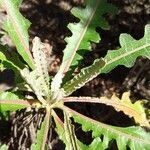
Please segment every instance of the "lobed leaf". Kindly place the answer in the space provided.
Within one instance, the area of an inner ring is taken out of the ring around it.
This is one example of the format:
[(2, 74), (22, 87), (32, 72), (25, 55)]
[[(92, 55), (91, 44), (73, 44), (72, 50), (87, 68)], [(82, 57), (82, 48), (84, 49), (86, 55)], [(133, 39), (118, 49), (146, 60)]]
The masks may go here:
[[(52, 112), (56, 125), (56, 130), (58, 134), (60, 139), (66, 144), (66, 146), (67, 148), (70, 144), (70, 142), (68, 146), (68, 143), (65, 132), (64, 126), (65, 126), (64, 124), (56, 114), (53, 110), (53, 114)], [(102, 147), (101, 140), (98, 136), (98, 138), (94, 138), (94, 139), (90, 145), (86, 145), (81, 142), (77, 139), (75, 135), (74, 136), (74, 137), (77, 142), (78, 148), (77, 150), (79, 149), (80, 150), (92, 150), (101, 149)]]
[(6, 12), (7, 14), (6, 21), (5, 21), (3, 26), (4, 30), (8, 33), (14, 43), (16, 47), (18, 52), (26, 62), (32, 69), (34, 69), (34, 65), (32, 56), (29, 49), (29, 42), (28, 29), (30, 25), (30, 22), (22, 16), (20, 12), (19, 11), (19, 4), (23, 1), (21, 0), (0, 0), (0, 4)]
[(17, 111), (15, 110), (26, 108), (31, 106), (29, 102), (22, 100), (19, 99), (22, 98), (15, 94), (10, 92), (0, 92), (0, 112), (9, 111)]
[(133, 39), (130, 35), (126, 34), (121, 34), (120, 37), (120, 42), (121, 48), (117, 50), (109, 51), (108, 52), (104, 59), (106, 63), (104, 67), (102, 68), (101, 73), (107, 73), (113, 69), (117, 66), (119, 65), (123, 65), (127, 67), (132, 67), (137, 57), (142, 56), (146, 57), (150, 59), (150, 24), (149, 24), (145, 26), (145, 33), (144, 37), (139, 40), (137, 40)]
[[(69, 71), (74, 70), (79, 63), (79, 61), (83, 59), (83, 55), (88, 51), (91, 50), (91, 42), (96, 42), (97, 44), (100, 40), (100, 37), (98, 33), (96, 32), (96, 28), (99, 27), (104, 28), (104, 29), (108, 28), (108, 24), (106, 20), (103, 17), (103, 15), (109, 12), (113, 13), (117, 10), (113, 5), (109, 4), (108, 4), (106, 0), (85, 0), (86, 6), (85, 8), (78, 8), (76, 7), (71, 10), (72, 14), (76, 17), (80, 19), (80, 22), (78, 23), (70, 23), (68, 26), (72, 33), (72, 37), (68, 37), (64, 40), (68, 43), (64, 51), (64, 55), (63, 58), (62, 63), (58, 72), (59, 76), (57, 74), (56, 77), (54, 80), (58, 81), (60, 80), (59, 77), (62, 78), (63, 78), (64, 74), (67, 72), (67, 75), (70, 75), (70, 73), (66, 71)], [(70, 70), (69, 70), (70, 64), (71, 66)]]
[(112, 103), (112, 107), (113, 106), (115, 110), (124, 112), (124, 113), (130, 117), (133, 117), (136, 123), (138, 123), (142, 126), (149, 127), (150, 129), (150, 125), (146, 117), (145, 109), (142, 103), (144, 102), (141, 100), (139, 100), (134, 103), (132, 103), (132, 102), (129, 96), (130, 96), (129, 94), (131, 93), (127, 92), (123, 94), (121, 99), (120, 99), (114, 94), (111, 98), (111, 99), (106, 98), (108, 97), (103, 97), (99, 98), (104, 100), (102, 101), (106, 101), (107, 104), (107, 101), (109, 106), (109, 101), (113, 102)]
[(117, 146), (119, 150), (124, 150), (128, 147), (132, 150), (140, 149), (145, 150), (149, 149), (150, 145), (150, 134), (145, 131), (140, 127), (128, 127), (124, 128), (107, 125), (103, 123), (96, 121), (78, 113), (69, 108), (65, 107), (65, 111), (74, 118), (74, 121), (82, 125), (83, 132), (84, 131), (92, 131), (92, 134), (93, 138), (103, 136), (102, 145), (102, 149), (107, 149), (111, 140), (116, 140)]
[(88, 67), (81, 70), (81, 72), (72, 79), (66, 83), (63, 87), (64, 93), (65, 91), (65, 96), (67, 96), (74, 92), (76, 90), (80, 88), (85, 85), (85, 83), (89, 82), (91, 80), (96, 77), (99, 73), (101, 69), (105, 64), (105, 62), (101, 59), (96, 59), (92, 65)]
[(78, 102), (93, 103), (97, 103), (104, 104), (110, 106), (111, 106), (117, 111), (122, 111), (122, 112), (130, 117), (133, 117), (136, 123), (138, 123), (142, 126), (149, 127), (150, 129), (150, 125), (146, 117), (145, 109), (144, 108), (142, 104), (142, 101), (137, 101), (134, 103), (132, 103), (129, 97), (129, 93), (127, 92), (125, 93), (124, 93), (121, 99), (120, 99), (114, 95), (109, 99), (110, 98), (104, 97), (97, 98), (91, 97), (73, 97), (63, 98), (64, 102)]

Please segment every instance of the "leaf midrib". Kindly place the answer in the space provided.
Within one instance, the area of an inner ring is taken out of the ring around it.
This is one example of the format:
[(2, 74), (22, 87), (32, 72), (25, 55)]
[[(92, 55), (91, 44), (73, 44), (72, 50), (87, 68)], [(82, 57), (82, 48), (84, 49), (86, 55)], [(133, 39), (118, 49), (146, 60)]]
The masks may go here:
[[(127, 53), (122, 54), (119, 56), (109, 61), (108, 62), (106, 57), (106, 63), (104, 67), (108, 65), (114, 63), (112, 62), (118, 61), (118, 60), (123, 58), (124, 57), (125, 57), (129, 55), (129, 57), (131, 53), (132, 54), (136, 52), (146, 48), (149, 47), (150, 47), (150, 43), (148, 44), (146, 44), (135, 49), (136, 50), (127, 51)], [(131, 47), (131, 49), (132, 49), (132, 48)]]
[[(87, 102), (92, 103), (100, 103), (114, 107), (112, 106), (115, 105), (119, 107), (120, 105), (120, 107), (124, 107), (131, 112), (132, 112), (131, 115), (134, 111), (134, 115), (136, 112), (136, 115), (140, 116), (141, 113), (130, 107), (126, 105), (120, 104), (115, 101), (114, 101), (107, 103), (108, 100), (96, 98), (81, 97), (66, 97), (68, 98), (63, 98), (64, 102), (84, 102), (89, 103)], [(72, 99), (74, 100), (69, 100)], [(66, 100), (68, 101), (65, 101)]]
[(30, 101), (20, 100), (0, 100), (0, 104), (6, 104), (7, 106), (7, 104), (11, 105), (12, 104), (19, 105), (23, 105), (29, 107), (31, 106), (29, 102)]

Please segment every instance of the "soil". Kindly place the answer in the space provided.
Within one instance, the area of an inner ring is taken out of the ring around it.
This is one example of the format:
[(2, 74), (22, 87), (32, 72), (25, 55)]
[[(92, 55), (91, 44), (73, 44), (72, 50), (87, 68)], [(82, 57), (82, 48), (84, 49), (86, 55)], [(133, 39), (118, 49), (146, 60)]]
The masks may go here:
[[(63, 50), (66, 44), (64, 40), (65, 37), (71, 35), (71, 32), (67, 29), (67, 23), (77, 21), (77, 19), (71, 15), (70, 10), (73, 6), (84, 6), (83, 0), (24, 0), (24, 1), (21, 7), (21, 11), (25, 17), (29, 19), (32, 23), (29, 31), (30, 37), (30, 42), (36, 36), (40, 37), (42, 41), (53, 47), (53, 51), (51, 55), (50, 64), (50, 74), (54, 75), (57, 71), (63, 56)], [(119, 35), (122, 33), (128, 33), (136, 39), (140, 39), (144, 34), (144, 28), (146, 24), (150, 23), (150, 0), (126, 0), (122, 1), (114, 0), (107, 0), (111, 3), (115, 5), (119, 8), (119, 12), (115, 17), (110, 14), (106, 14), (105, 16), (108, 21), (110, 25), (110, 29), (106, 31), (99, 28), (96, 30), (100, 33), (101, 39), (102, 39), (100, 43), (96, 44), (93, 43), (93, 51), (86, 55), (82, 66), (87, 66), (93, 62), (95, 58), (99, 58), (105, 56), (108, 49), (116, 49), (120, 46), (119, 43)], [(117, 93), (121, 97), (122, 93), (126, 91), (130, 91), (133, 101), (135, 101), (139, 98), (150, 100), (150, 62), (148, 59), (139, 57), (133, 67), (129, 69), (123, 66), (118, 67), (106, 75), (107, 74), (102, 74), (87, 84), (82, 88), (74, 93), (72, 95), (81, 96), (98, 96), (96, 97), (104, 96), (111, 97), (113, 93)], [(102, 105), (92, 104), (68, 104), (68, 106), (85, 115), (102, 122), (113, 125), (118, 126), (126, 127), (134, 124), (133, 120), (129, 118), (122, 113), (116, 113), (113, 108)], [(20, 112), (16, 113), (18, 114), (13, 114), (8, 121), (4, 121), (2, 117), (0, 120), (0, 141), (7, 143), (12, 135), (11, 129), (14, 125), (14, 121), (17, 117)], [(86, 133), (83, 132), (78, 124), (75, 124), (76, 128), (76, 135), (83, 143), (90, 144), (92, 137), (90, 132)], [(0, 85), (5, 83), (11, 87), (13, 83), (12, 73), (6, 71), (0, 73)], [(53, 149), (58, 150), (56, 149), (63, 150), (64, 146), (58, 138), (57, 134), (52, 130), (53, 144)], [(3, 41), (12, 46), (14, 46), (6, 36)], [(12, 78), (10, 81), (6, 81), (6, 75)], [(27, 115), (27, 113), (24, 109), (21, 114)], [(109, 149), (116, 149), (115, 144)], [(40, 117), (41, 112), (40, 111), (36, 118)], [(33, 115), (33, 112), (29, 114)], [(115, 120), (112, 118), (116, 118)]]

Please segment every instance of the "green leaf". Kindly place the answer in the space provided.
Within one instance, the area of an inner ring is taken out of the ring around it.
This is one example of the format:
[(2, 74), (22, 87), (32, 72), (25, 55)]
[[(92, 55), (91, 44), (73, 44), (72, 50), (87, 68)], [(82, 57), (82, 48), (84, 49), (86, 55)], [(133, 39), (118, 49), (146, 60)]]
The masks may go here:
[(22, 100), (0, 100), (0, 112), (9, 111), (14, 111), (22, 109), (29, 107), (31, 107), (30, 103), (28, 101)]
[(19, 96), (14, 93), (8, 92), (0, 92), (0, 112), (4, 113), (2, 112), (7, 111), (14, 111), (29, 107), (31, 107), (31, 105), (28, 101), (24, 100), (21, 100), (22, 97)]
[(9, 146), (5, 144), (2, 144), (2, 146), (0, 142), (0, 149), (1, 150), (8, 150), (9, 148)]
[(17, 99), (15, 100), (23, 99), (23, 96), (20, 95), (16, 93), (8, 92), (4, 92), (0, 91), (0, 100), (12, 100)]
[(109, 125), (96, 121), (78, 113), (69, 108), (65, 107), (65, 111), (74, 118), (74, 121), (82, 125), (83, 132), (84, 131), (92, 131), (92, 134), (93, 138), (97, 137), (101, 137), (103, 134), (103, 138), (102, 145), (103, 149), (107, 149), (111, 140), (116, 140), (117, 145), (119, 150), (125, 150), (127, 149), (127, 145), (131, 150), (148, 150), (150, 146), (150, 134), (145, 131), (140, 127), (127, 127), (125, 128), (121, 127), (117, 127)]
[(30, 22), (22, 16), (20, 12), (19, 11), (19, 5), (21, 1), (19, 0), (0, 0), (0, 4), (6, 12), (7, 14), (6, 20), (3, 27), (6, 32), (8, 32), (8, 33), (15, 45), (19, 54), (20, 54), (29, 66), (33, 69), (34, 69), (34, 65), (33, 61), (32, 56), (29, 49), (29, 44), (28, 29), (30, 25)]
[(80, 73), (77, 75), (71, 80), (66, 83), (63, 87), (66, 97), (67, 96), (74, 92), (76, 90), (80, 88), (85, 85), (85, 83), (89, 82), (91, 80), (96, 77), (99, 73), (101, 69), (105, 64), (105, 62), (101, 59), (96, 59), (92, 65), (86, 68), (82, 69)]
[(121, 34), (120, 36), (120, 40), (121, 48), (117, 50), (109, 51), (108, 52), (104, 59), (106, 62), (105, 66), (102, 68), (101, 73), (107, 73), (113, 69), (117, 66), (119, 65), (123, 65), (127, 67), (132, 67), (137, 57), (142, 56), (144, 56), (150, 59), (150, 25), (146, 25), (145, 28), (145, 34), (143, 38), (139, 40), (137, 40), (133, 39), (130, 35), (126, 34)]
[(34, 150), (45, 150), (46, 140), (47, 142), (47, 137), (49, 129), (50, 121), (50, 111), (47, 111), (46, 115), (43, 122), (42, 123), (41, 129), (38, 131), (36, 140), (35, 144), (32, 144), (31, 149)]
[(104, 104), (110, 106), (111, 106), (117, 111), (121, 111), (125, 114), (132, 118), (133, 117), (136, 123), (138, 123), (142, 126), (144, 126), (150, 128), (150, 125), (147, 118), (146, 119), (146, 115), (144, 107), (142, 103), (145, 100), (139, 100), (134, 103), (133, 104), (129, 96), (129, 92), (125, 92), (127, 93), (123, 93), (122, 98), (120, 99), (114, 94), (111, 98), (103, 97), (98, 98), (94, 97), (68, 97), (63, 99), (64, 102), (72, 102), (93, 103), (97, 103)]
[[(76, 7), (71, 10), (72, 14), (76, 17), (80, 19), (80, 22), (78, 23), (70, 23), (68, 26), (72, 33), (72, 36), (65, 39), (68, 44), (67, 45), (64, 51), (64, 54), (62, 63), (58, 72), (59, 76), (61, 77), (69, 70), (70, 64), (73, 70), (74, 70), (78, 64), (80, 60), (84, 59), (83, 58), (83, 55), (90, 50), (91, 50), (91, 42), (96, 42), (97, 44), (100, 40), (99, 34), (96, 32), (96, 28), (99, 27), (107, 29), (108, 28), (108, 24), (104, 18), (103, 19), (103, 15), (109, 12), (113, 13), (116, 12), (117, 9), (112, 5), (107, 3), (106, 0), (85, 0), (86, 3), (86, 7), (84, 8), (78, 8)], [(57, 78), (54, 80), (59, 81), (59, 79)], [(58, 77), (57, 75), (55, 76)]]
[[(54, 118), (54, 120), (56, 124), (56, 130), (58, 134), (60, 139), (66, 144), (66, 148), (67, 147), (71, 144), (68, 145), (68, 141), (65, 133), (65, 129), (64, 125), (65, 126), (61, 120), (59, 118), (53, 110), (52, 113), (52, 114)], [(94, 150), (99, 149), (103, 150), (102, 149), (101, 139), (99, 137), (94, 139), (90, 145), (86, 145), (81, 142), (77, 139), (75, 135), (74, 136), (74, 137), (77, 142), (79, 150)], [(68, 113), (67, 115), (69, 115)]]
[[(64, 127), (64, 124), (57, 115), (53, 109), (52, 114), (52, 115), (54, 119), (56, 126), (56, 132), (58, 133), (59, 137), (66, 145), (66, 149), (68, 149), (70, 145), (70, 142), (69, 144), (66, 136), (66, 134), (67, 134)], [(67, 136), (69, 136), (68, 134)]]

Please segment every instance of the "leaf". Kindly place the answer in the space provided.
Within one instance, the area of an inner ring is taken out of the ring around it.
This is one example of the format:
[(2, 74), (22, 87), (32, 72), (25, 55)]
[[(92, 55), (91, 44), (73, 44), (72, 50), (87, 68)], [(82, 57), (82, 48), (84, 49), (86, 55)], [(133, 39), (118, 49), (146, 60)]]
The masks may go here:
[(17, 100), (25, 98), (24, 97), (16, 93), (8, 92), (4, 92), (0, 91), (0, 100), (12, 100), (16, 99)]
[(0, 150), (8, 150), (9, 148), (9, 146), (5, 144), (1, 144), (0, 142)]
[(87, 97), (73, 97), (63, 98), (64, 102), (78, 102), (93, 103), (97, 103), (104, 104), (110, 106), (112, 106), (116, 111), (120, 111), (125, 112), (123, 113), (129, 116), (129, 117), (133, 117), (136, 123), (138, 123), (142, 126), (149, 127), (150, 129), (150, 125), (146, 117), (145, 109), (144, 108), (142, 104), (142, 101), (139, 100), (134, 103), (132, 103), (129, 97), (129, 93), (127, 92), (125, 93), (124, 93), (121, 99), (120, 99), (114, 95), (109, 99), (110, 98), (104, 97), (97, 98)]
[[(52, 114), (54, 118), (56, 125), (56, 130), (58, 134), (60, 139), (66, 144), (66, 148), (68, 145), (67, 145), (68, 143), (65, 132), (64, 125), (62, 121), (60, 119), (53, 110)], [(86, 145), (81, 142), (77, 139), (74, 140), (76, 140), (80, 150), (94, 150), (99, 149), (103, 150), (101, 149), (102, 147), (101, 140), (98, 136), (98, 138), (95, 138), (90, 145)], [(75, 138), (76, 138), (75, 134), (74, 137)]]
[(41, 42), (40, 38), (36, 37), (33, 40), (33, 46), (32, 50), (34, 58), (36, 69), (33, 71), (36, 71), (36, 74), (39, 76), (40, 80), (40, 81), (42, 84), (40, 85), (43, 91), (46, 96), (49, 96), (50, 92), (49, 76), (48, 71), (48, 65), (46, 59), (46, 55), (44, 51), (45, 51), (46, 47), (44, 44), (44, 43)]
[(4, 113), (2, 112), (7, 111), (14, 111), (22, 109), (29, 107), (36, 107), (34, 106), (38, 107), (36, 108), (41, 107), (41, 105), (38, 101), (34, 100), (23, 100), (23, 97), (14, 93), (10, 92), (0, 92), (0, 112)]
[(43, 86), (40, 85), (42, 85), (42, 81), (43, 81), (38, 75), (36, 71), (37, 70), (35, 70), (31, 72), (30, 72), (28, 68), (23, 68), (25, 69), (21, 70), (21, 74), (24, 79), (29, 86), (34, 92), (37, 97), (37, 98), (42, 104), (46, 104), (46, 100), (42, 97), (45, 96), (46, 96), (44, 92)]
[(113, 104), (112, 105), (112, 106), (117, 104), (119, 106), (114, 106), (115, 110), (119, 111), (123, 111), (124, 113), (130, 117), (133, 117), (136, 123), (138, 123), (142, 126), (145, 126), (150, 128), (150, 125), (146, 117), (146, 115), (144, 107), (142, 103), (144, 102), (140, 100), (139, 100), (134, 103), (133, 104), (129, 96), (131, 95), (129, 94), (131, 93), (127, 92), (123, 94), (121, 99), (120, 99), (114, 95), (109, 99), (105, 97), (103, 97), (99, 98), (104, 100), (102, 101), (107, 101), (107, 102), (111, 100)]
[(123, 65), (127, 67), (132, 67), (137, 57), (142, 56), (144, 56), (150, 59), (150, 26), (149, 24), (145, 26), (145, 34), (143, 38), (139, 40), (137, 40), (133, 39), (130, 35), (126, 34), (121, 34), (120, 37), (120, 42), (121, 48), (117, 50), (109, 51), (108, 52), (104, 59), (106, 62), (105, 66), (102, 68), (101, 73), (107, 73), (113, 69), (117, 66), (119, 65)]
[(63, 89), (65, 93), (66, 96), (70, 95), (72, 93), (76, 90), (80, 88), (85, 85), (85, 83), (89, 82), (91, 80), (96, 77), (99, 73), (101, 69), (105, 64), (105, 62), (101, 59), (96, 59), (92, 65), (88, 67), (81, 70), (81, 72), (72, 79), (66, 83), (63, 87)]
[(38, 37), (35, 37), (33, 41), (33, 48), (32, 48), (35, 64), (35, 70), (31, 71), (27, 68), (23, 68), (25, 69), (21, 70), (21, 74), (24, 79), (26, 82), (34, 92), (39, 100), (44, 104), (46, 103), (46, 99), (48, 101), (52, 100), (50, 98), (51, 94), (50, 87), (49, 79), (48, 68), (46, 60), (46, 57), (44, 51), (46, 47), (40, 40)]
[(9, 111), (17, 111), (15, 110), (26, 108), (31, 106), (29, 102), (22, 100), (19, 99), (19, 95), (18, 97), (16, 94), (9, 92), (0, 92), (0, 112)]
[[(20, 109), (20, 105), (19, 107), (18, 102), (19, 98), (23, 98), (18, 96), (17, 95), (17, 94), (9, 92), (6, 92), (0, 91), (0, 117), (2, 117), (6, 119), (7, 117), (8, 119), (9, 113), (10, 112), (6, 112), (10, 110), (11, 111), (17, 110)], [(9, 101), (11, 100), (18, 100), (16, 101)], [(21, 108), (22, 110), (22, 105)], [(17, 102), (17, 106), (16, 104)]]
[[(53, 109), (52, 114), (52, 115), (54, 119), (56, 126), (56, 130), (58, 134), (60, 139), (66, 144), (66, 150), (69, 148), (70, 144), (67, 139), (66, 134), (66, 133), (65, 129), (64, 124), (57, 115)], [(67, 136), (69, 136), (68, 134)], [(74, 148), (73, 150), (75, 150)]]
[(36, 141), (34, 145), (33, 143), (31, 149), (34, 150), (45, 150), (45, 147), (47, 139), (49, 129), (50, 121), (50, 112), (51, 111), (47, 110), (46, 115), (43, 122), (42, 123), (41, 129), (38, 131)]
[[(108, 28), (108, 24), (104, 18), (103, 19), (103, 15), (109, 12), (114, 13), (115, 13), (117, 9), (112, 5), (107, 3), (106, 0), (85, 0), (86, 4), (86, 7), (84, 8), (78, 8), (76, 7), (71, 10), (72, 14), (76, 17), (80, 19), (80, 22), (78, 23), (70, 23), (68, 26), (68, 27), (72, 33), (72, 37), (68, 37), (64, 40), (68, 43), (64, 51), (64, 54), (62, 63), (58, 72), (59, 76), (57, 74), (54, 80), (56, 81), (58, 81), (61, 80), (56, 77), (60, 77), (61, 79), (68, 70), (71, 64), (72, 69), (75, 69), (79, 62), (79, 61), (83, 59), (83, 55), (90, 50), (91, 50), (91, 42), (96, 42), (97, 44), (100, 40), (99, 34), (96, 32), (96, 28), (99, 27), (107, 29)], [(66, 74), (71, 74), (69, 73), (68, 73)]]
[(133, 127), (135, 126), (125, 128), (112, 126), (111, 125), (107, 125), (103, 123), (96, 121), (78, 113), (67, 107), (64, 107), (65, 111), (74, 118), (74, 121), (82, 125), (83, 132), (84, 131), (92, 131), (92, 134), (93, 138), (97, 137), (101, 137), (103, 134), (103, 138), (102, 145), (103, 149), (107, 149), (111, 140), (116, 140), (117, 145), (119, 150), (125, 150), (127, 149), (127, 145), (131, 150), (138, 150), (136, 149), (143, 150), (148, 150), (150, 146), (150, 134), (145, 131), (140, 127)]
[(22, 100), (0, 100), (0, 112), (9, 111), (14, 111), (22, 109), (29, 107), (31, 107), (30, 103), (28, 101)]
[(19, 54), (20, 54), (29, 66), (33, 69), (34, 69), (34, 65), (32, 56), (29, 49), (29, 42), (28, 29), (30, 25), (30, 22), (22, 16), (20, 12), (19, 11), (19, 4), (22, 2), (19, 0), (0, 0), (0, 4), (6, 12), (7, 14), (6, 21), (4, 23), (3, 27), (6, 32), (8, 32), (8, 33), (15, 45)]

